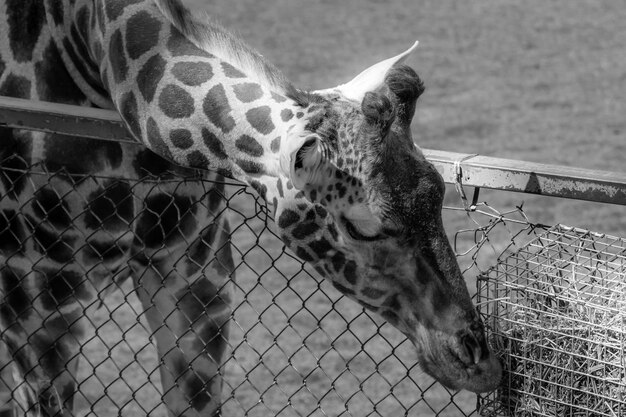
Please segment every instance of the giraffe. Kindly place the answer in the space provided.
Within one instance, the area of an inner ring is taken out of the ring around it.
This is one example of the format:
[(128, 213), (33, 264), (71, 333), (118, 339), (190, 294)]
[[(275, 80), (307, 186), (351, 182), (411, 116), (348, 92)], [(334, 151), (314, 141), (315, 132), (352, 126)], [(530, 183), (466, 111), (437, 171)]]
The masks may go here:
[[(442, 178), (413, 142), (410, 125), (424, 85), (413, 69), (403, 64), (415, 47), (370, 67), (343, 85), (314, 92), (297, 88), (260, 55), (207, 16), (190, 13), (179, 0), (1, 0), (0, 9), (0, 49), (0, 95), (117, 109), (133, 137), (145, 147), (3, 128), (1, 154), (0, 269), (0, 335), (13, 356), (19, 406), (25, 416), (71, 415), (85, 310), (121, 281), (132, 279), (157, 344), (164, 402), (172, 416), (220, 415), (221, 376), (218, 368), (227, 348), (231, 285), (234, 275), (228, 219), (224, 212), (223, 178), (235, 178), (253, 187), (272, 209), (280, 240), (343, 294), (383, 317), (412, 341), (423, 369), (448, 388), (483, 392), (495, 389), (501, 377), (501, 366), (487, 344), (484, 331), (443, 228), (441, 214), (444, 189)], [(145, 177), (169, 180), (194, 174), (215, 184), (208, 190), (202, 181), (141, 182), (131, 187), (129, 180)], [(39, 174), (20, 172), (29, 166), (43, 167)], [(83, 178), (106, 177), (100, 183)]]

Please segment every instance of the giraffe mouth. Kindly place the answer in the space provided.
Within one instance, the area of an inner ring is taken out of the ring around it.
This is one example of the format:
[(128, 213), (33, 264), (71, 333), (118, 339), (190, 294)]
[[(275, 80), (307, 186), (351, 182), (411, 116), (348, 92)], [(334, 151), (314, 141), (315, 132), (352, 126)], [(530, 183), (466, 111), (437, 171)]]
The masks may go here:
[(427, 338), (425, 343), (414, 343), (418, 349), (418, 359), (423, 370), (447, 388), (453, 390), (466, 390), (476, 393), (483, 393), (495, 390), (500, 384), (502, 377), (502, 366), (496, 355), (485, 346), (481, 346), (465, 334), (460, 337), (451, 338), (440, 332), (436, 332), (433, 336)]

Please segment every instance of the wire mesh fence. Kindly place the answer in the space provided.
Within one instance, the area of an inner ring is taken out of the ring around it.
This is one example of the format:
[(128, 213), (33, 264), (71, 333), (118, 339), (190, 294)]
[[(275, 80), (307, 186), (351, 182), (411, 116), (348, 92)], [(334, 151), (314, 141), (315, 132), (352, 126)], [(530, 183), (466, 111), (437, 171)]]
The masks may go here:
[(507, 370), (504, 383), (485, 408), (485, 414), (523, 416), (620, 416), (626, 414), (626, 367), (624, 361), (626, 334), (626, 243), (625, 239), (565, 226), (557, 225), (540, 235), (511, 255), (504, 258), (486, 273), (479, 277), (479, 300), (487, 300), (482, 309), (496, 350), (501, 353)]
[[(202, 215), (210, 205), (212, 220), (205, 228), (222, 224), (217, 220), (228, 216), (231, 226), (228, 240), (234, 257), (232, 279), (225, 283), (231, 295), (229, 346), (217, 372), (223, 377), (222, 416), (476, 416), (499, 397), (478, 398), (468, 392), (451, 392), (436, 383), (420, 369), (410, 343), (390, 325), (340, 294), (311, 268), (292, 255), (274, 233), (270, 211), (256, 193), (242, 185), (208, 173), (178, 169), (173, 174), (119, 177), (74, 174), (65, 167), (53, 169), (51, 164), (21, 160), (11, 154), (1, 161), (2, 182), (21, 189), (9, 188), (0, 197), (0, 231), (3, 260), (0, 273), (16, 276), (19, 282), (30, 282), (32, 272), (16, 265), (14, 261), (25, 245), (43, 244), (46, 254), (55, 250), (71, 265), (79, 263), (92, 235), (110, 230), (79, 230), (83, 244), (72, 243), (73, 252), (62, 246), (64, 230), (55, 241), (44, 243), (38, 226), (56, 221), (50, 215), (34, 220), (28, 216), (42, 206), (41, 195), (54, 193), (56, 203), (46, 211), (55, 214), (57, 223), (52, 226), (74, 232), (77, 224), (84, 224), (85, 211), (74, 211), (66, 226), (58, 222), (72, 202), (90, 201), (94, 188), (104, 192), (123, 183), (129, 197), (109, 202), (117, 220), (123, 219), (127, 230), (110, 237), (124, 250), (143, 211), (153, 210), (144, 203), (155, 192), (173, 197), (182, 190), (192, 197), (184, 212), (176, 211), (175, 219)], [(111, 268), (112, 254), (100, 253), (101, 263), (90, 264), (81, 283), (92, 285), (94, 273), (100, 271), (96, 296), (90, 302), (78, 301), (85, 318), (80, 350), (72, 360), (78, 360), (72, 416), (139, 415), (166, 416), (170, 411), (161, 386), (160, 364), (155, 347), (155, 338), (133, 280), (123, 279), (126, 265)], [(449, 188), (443, 218), (470, 288), (481, 273), (479, 283), (483, 289), (491, 266), (526, 247), (526, 241), (536, 241), (547, 228), (530, 220), (521, 206), (498, 209), (485, 202), (468, 201), (461, 187)], [(0, 373), (6, 411), (14, 405), (13, 399), (27, 381), (14, 380), (12, 371), (16, 360), (4, 350), (0, 356)], [(479, 307), (492, 320), (494, 315), (508, 317), (497, 300), (511, 296), (499, 289), (479, 298)], [(166, 241), (170, 233), (185, 237), (183, 221), (158, 235)], [(211, 248), (212, 258), (202, 260), (202, 267), (218, 264), (220, 248)], [(128, 200), (141, 209), (130, 216), (119, 214)], [(3, 277), (3, 299), (14, 294), (16, 286), (8, 287)], [(211, 204), (213, 194), (218, 192), (224, 205)], [(26, 222), (25, 233), (16, 233), (18, 220)], [(4, 323), (2, 339), (11, 324)], [(29, 259), (30, 265), (38, 266), (38, 259)], [(125, 144), (134, 153), (137, 145)], [(192, 248), (196, 241), (183, 241)], [(167, 212), (167, 203), (157, 216)], [(26, 314), (31, 305), (17, 313)]]
[[(234, 277), (228, 284), (232, 293), (228, 353), (221, 363), (219, 373), (225, 379), (222, 394), (222, 414), (230, 416), (413, 416), (433, 414), (443, 416), (476, 415), (477, 396), (465, 392), (453, 393), (437, 384), (420, 370), (409, 342), (387, 323), (341, 295), (310, 268), (292, 255), (274, 233), (270, 211), (254, 192), (232, 181), (224, 187), (208, 174), (184, 169), (164, 177), (123, 178), (76, 175), (64, 168), (51, 172), (49, 162), (29, 165), (12, 154), (1, 162), (5, 183), (21, 187), (19, 195), (9, 188), (0, 201), (4, 209), (0, 233), (4, 240), (2, 274), (9, 270), (25, 283), (32, 272), (13, 267), (15, 254), (6, 252), (11, 246), (17, 253), (30, 241), (42, 242), (38, 227), (65, 215), (62, 210), (75, 201), (89, 201), (93, 189), (106, 190), (123, 180), (130, 200), (140, 207), (153, 190), (172, 195), (191, 184), (196, 193), (191, 205), (208, 206), (209, 194), (219, 189), (227, 205), (213, 216), (228, 216), (232, 228), (230, 235), (234, 258)], [(94, 288), (100, 292), (87, 304), (79, 302), (85, 316), (86, 330), (81, 339), (73, 415), (137, 415), (166, 416), (169, 408), (163, 400), (154, 336), (132, 281), (120, 279), (124, 267), (103, 266), (111, 282)], [(468, 276), (487, 269), (498, 255), (535, 230), (521, 208), (502, 213), (486, 204), (468, 207), (452, 191), (448, 200), (457, 206), (444, 209), (444, 215), (457, 231), (452, 237)], [(56, 204), (40, 221), (30, 218), (27, 229), (33, 234), (15, 234), (17, 219), (28, 216), (42, 204), (41, 194), (54, 192)], [(5, 386), (7, 403), (27, 381), (13, 381), (11, 368), (15, 363), (5, 354), (1, 379)], [(113, 237), (122, 246), (141, 213), (131, 218), (118, 213), (128, 199), (113, 201), (116, 216), (127, 219), (127, 231)], [(83, 246), (74, 244), (75, 252), (65, 254), (67, 264), (80, 263)], [(103, 265), (90, 265), (84, 280), (89, 280)], [(85, 247), (97, 231), (82, 230)], [(47, 252), (57, 249), (58, 242), (47, 242)], [(85, 212), (72, 213), (74, 223), (85, 216)], [(184, 234), (180, 227), (172, 227), (169, 233)], [(11, 296), (12, 289), (4, 285), (4, 297)], [(190, 213), (199, 213), (190, 205), (186, 210)], [(101, 254), (103, 264), (112, 258)], [(67, 230), (75, 228), (68, 223)]]

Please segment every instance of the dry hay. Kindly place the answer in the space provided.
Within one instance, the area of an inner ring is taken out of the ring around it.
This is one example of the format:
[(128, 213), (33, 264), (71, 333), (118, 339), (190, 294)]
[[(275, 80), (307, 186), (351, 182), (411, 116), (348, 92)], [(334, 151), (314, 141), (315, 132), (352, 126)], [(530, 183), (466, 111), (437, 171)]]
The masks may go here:
[(493, 348), (501, 355), (505, 368), (503, 384), (495, 395), (489, 396), (480, 414), (490, 416), (564, 416), (568, 417), (589, 416), (626, 416), (626, 254), (619, 239), (620, 246), (615, 250), (615, 241), (610, 245), (603, 244), (599, 250), (595, 240), (581, 239), (580, 231), (575, 232), (576, 241), (559, 237), (558, 241), (539, 241), (503, 261), (483, 277), (492, 306), (488, 309), (486, 318)]

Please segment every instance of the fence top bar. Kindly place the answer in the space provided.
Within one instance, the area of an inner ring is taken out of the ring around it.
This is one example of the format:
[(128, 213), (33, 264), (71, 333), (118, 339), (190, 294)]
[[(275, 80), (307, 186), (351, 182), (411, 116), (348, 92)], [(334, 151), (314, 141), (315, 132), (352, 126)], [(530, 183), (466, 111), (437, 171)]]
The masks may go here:
[(127, 131), (117, 111), (56, 103), (27, 100), (0, 96), (0, 126), (19, 128), (84, 137), (107, 140), (124, 141), (138, 143)]
[[(424, 150), (424, 154), (436, 167), (446, 183), (457, 183), (459, 170), (462, 184), (468, 186), (527, 193), (598, 202), (626, 205), (626, 173), (620, 173), (543, 164), (469, 154), (430, 150)], [(32, 101), (14, 98), (0, 97), (0, 126), (37, 130), (100, 139), (138, 143), (127, 131), (118, 113), (114, 111), (53, 103)]]
[(626, 173), (613, 172), (544, 164), (476, 155), (433, 150), (424, 150), (424, 154), (436, 167), (447, 183), (456, 183), (460, 169), (460, 182), (464, 185), (468, 186), (527, 193), (581, 200), (615, 204), (626, 205)]

